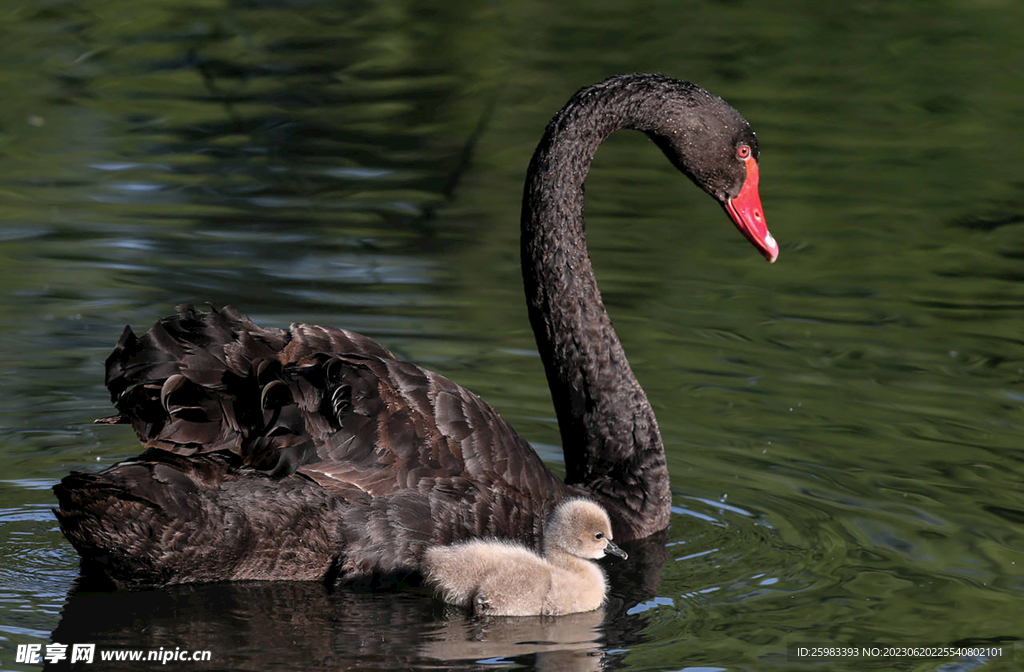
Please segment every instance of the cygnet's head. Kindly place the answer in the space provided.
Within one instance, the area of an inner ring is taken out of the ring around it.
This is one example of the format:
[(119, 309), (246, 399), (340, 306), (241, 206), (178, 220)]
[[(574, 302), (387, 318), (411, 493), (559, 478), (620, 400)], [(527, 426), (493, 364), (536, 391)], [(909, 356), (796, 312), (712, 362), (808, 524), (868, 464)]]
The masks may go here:
[(628, 557), (626, 553), (612, 542), (611, 523), (606, 511), (596, 503), (585, 499), (570, 499), (562, 502), (556, 507), (548, 521), (544, 533), (545, 552), (556, 549), (581, 558), (596, 559), (608, 554), (616, 555), (624, 559)]

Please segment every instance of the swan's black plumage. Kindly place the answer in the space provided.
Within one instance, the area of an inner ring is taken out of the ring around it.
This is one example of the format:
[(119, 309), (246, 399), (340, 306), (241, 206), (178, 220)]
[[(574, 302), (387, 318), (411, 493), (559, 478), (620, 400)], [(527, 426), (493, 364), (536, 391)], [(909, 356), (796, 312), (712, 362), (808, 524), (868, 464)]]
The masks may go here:
[[(528, 444), (486, 402), (443, 377), (400, 360), (374, 340), (349, 331), (295, 323), (287, 330), (258, 327), (232, 308), (199, 312), (186, 305), (138, 338), (128, 327), (107, 361), (106, 383), (119, 414), (100, 422), (131, 424), (147, 450), (142, 455), (95, 474), (72, 473), (54, 488), (60, 506), (55, 511), (63, 532), (81, 554), (84, 568), (101, 572), (120, 585), (226, 580), (349, 579), (363, 576), (417, 571), (424, 547), (479, 536), (509, 537), (537, 547), (542, 522), (560, 500), (583, 494), (600, 502), (611, 515), (616, 540), (644, 537), (667, 526), (670, 502), (668, 470), (655, 416), (627, 361), (602, 303), (585, 245), (582, 188), (594, 152), (607, 135), (623, 127), (647, 132), (673, 163), (724, 205), (743, 198), (744, 183), (750, 181), (761, 221), (756, 189), (757, 144), (747, 122), (721, 99), (693, 85), (658, 75), (626, 75), (580, 90), (550, 123), (531, 163), (524, 192), (522, 223), (523, 270), (530, 316), (555, 403), (566, 458), (567, 482), (555, 478)], [(754, 235), (736, 215), (736, 224), (773, 260), (778, 248)], [(736, 155), (739, 146), (749, 147), (749, 159)]]

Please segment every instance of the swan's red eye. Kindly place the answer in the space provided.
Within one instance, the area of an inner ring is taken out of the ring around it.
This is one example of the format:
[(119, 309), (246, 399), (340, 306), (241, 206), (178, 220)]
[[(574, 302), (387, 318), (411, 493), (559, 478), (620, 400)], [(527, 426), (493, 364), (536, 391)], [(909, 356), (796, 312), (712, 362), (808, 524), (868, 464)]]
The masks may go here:
[(751, 153), (750, 147), (746, 145), (740, 145), (737, 149), (737, 155), (740, 159), (744, 160), (750, 157)]

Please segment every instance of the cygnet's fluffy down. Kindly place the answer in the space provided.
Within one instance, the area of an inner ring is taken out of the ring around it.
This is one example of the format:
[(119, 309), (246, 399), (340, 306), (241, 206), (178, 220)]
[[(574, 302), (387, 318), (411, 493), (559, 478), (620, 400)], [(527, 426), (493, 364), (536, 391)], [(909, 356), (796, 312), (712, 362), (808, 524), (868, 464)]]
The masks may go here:
[(426, 579), (446, 602), (470, 608), (482, 615), (507, 616), (557, 615), (595, 610), (603, 604), (607, 588), (605, 574), (592, 560), (611, 553), (626, 559), (627, 554), (612, 543), (611, 525), (606, 511), (594, 502), (583, 499), (569, 499), (558, 505), (546, 524), (543, 541), (544, 557), (522, 546), (506, 541), (477, 539), (450, 546), (428, 547), (424, 560)]

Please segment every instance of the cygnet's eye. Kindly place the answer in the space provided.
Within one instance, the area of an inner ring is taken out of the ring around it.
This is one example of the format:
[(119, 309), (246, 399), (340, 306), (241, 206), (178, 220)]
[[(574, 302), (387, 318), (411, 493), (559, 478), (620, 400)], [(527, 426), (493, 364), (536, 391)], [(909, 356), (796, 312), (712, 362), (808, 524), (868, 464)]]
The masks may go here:
[(603, 538), (605, 538), (604, 537), (603, 533), (599, 532), (597, 534), (596, 532), (595, 538), (599, 540)]

